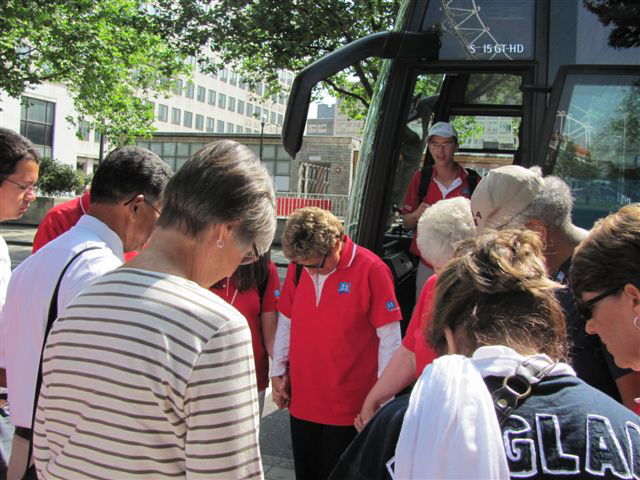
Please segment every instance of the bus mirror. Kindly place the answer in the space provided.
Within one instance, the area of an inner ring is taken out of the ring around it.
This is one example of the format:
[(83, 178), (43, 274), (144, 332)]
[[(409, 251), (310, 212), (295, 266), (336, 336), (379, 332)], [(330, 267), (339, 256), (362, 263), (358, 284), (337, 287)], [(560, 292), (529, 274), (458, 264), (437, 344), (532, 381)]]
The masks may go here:
[(357, 40), (319, 59), (302, 70), (295, 78), (290, 91), (282, 133), (282, 139), (285, 150), (293, 159), (301, 147), (303, 134), (307, 118), (312, 89), (319, 82), (358, 62), (370, 57), (407, 59), (414, 58), (424, 60), (437, 59), (440, 43), (438, 35), (432, 32), (378, 32)]

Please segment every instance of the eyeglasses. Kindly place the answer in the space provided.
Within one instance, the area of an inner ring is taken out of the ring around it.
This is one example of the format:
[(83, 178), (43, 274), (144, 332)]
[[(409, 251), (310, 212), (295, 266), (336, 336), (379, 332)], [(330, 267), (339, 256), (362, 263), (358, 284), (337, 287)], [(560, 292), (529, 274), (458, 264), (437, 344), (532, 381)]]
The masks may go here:
[[(157, 208), (143, 196), (143, 201), (148, 205), (159, 215), (161, 215), (161, 211)], [(123, 204), (125, 206), (129, 204), (136, 199), (139, 194), (137, 194)]]
[(587, 301), (583, 302), (577, 302), (577, 309), (582, 318), (586, 321), (591, 320), (593, 313), (593, 308), (596, 303), (605, 298), (616, 293), (620, 290), (620, 287), (615, 287), (600, 294)]
[(19, 183), (7, 178), (4, 179), (4, 180), (15, 185), (21, 190), (27, 193), (35, 193), (37, 187), (34, 185), (27, 185)]
[(253, 250), (244, 256), (241, 261), (239, 265), (248, 265), (257, 262), (260, 256), (255, 243), (253, 245)]
[(310, 269), (321, 269), (323, 268), (329, 253), (327, 252), (324, 256), (320, 264), (312, 265), (306, 265), (295, 262), (297, 265)]
[(436, 148), (451, 148), (456, 144), (453, 142), (438, 143), (434, 142), (428, 142), (429, 147)]

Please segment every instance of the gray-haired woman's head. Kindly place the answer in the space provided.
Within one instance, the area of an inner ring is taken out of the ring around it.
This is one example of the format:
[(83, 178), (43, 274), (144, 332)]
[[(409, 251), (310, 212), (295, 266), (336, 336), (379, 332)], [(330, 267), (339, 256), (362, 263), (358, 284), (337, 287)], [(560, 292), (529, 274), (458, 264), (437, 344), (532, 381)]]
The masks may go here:
[(193, 156), (171, 179), (165, 190), (163, 210), (157, 225), (162, 228), (174, 228), (190, 236), (195, 236), (211, 225), (223, 223), (236, 223), (236, 240), (244, 245), (255, 244), (261, 254), (267, 251), (274, 237), (276, 225), (275, 210), (275, 197), (273, 181), (267, 170), (251, 150), (239, 143), (229, 140), (222, 140), (207, 145)]
[(475, 228), (469, 199), (462, 197), (442, 200), (429, 207), (420, 218), (417, 229), (417, 246), (423, 259), (430, 263), (437, 269), (441, 268), (452, 258), (456, 244), (475, 235)]

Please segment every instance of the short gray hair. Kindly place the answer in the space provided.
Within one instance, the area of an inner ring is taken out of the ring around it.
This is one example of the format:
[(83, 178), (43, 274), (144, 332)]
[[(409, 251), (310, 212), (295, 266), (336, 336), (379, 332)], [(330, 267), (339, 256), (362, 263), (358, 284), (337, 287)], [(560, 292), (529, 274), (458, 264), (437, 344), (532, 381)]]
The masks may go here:
[(563, 230), (568, 230), (572, 225), (571, 217), (574, 200), (570, 188), (563, 180), (556, 176), (547, 176), (542, 178), (543, 185), (531, 204), (522, 212), (514, 217), (508, 222), (507, 227), (524, 227), (528, 221), (535, 218), (540, 219), (547, 226), (554, 227)]
[(243, 246), (255, 243), (260, 254), (266, 253), (274, 237), (276, 227), (274, 183), (266, 168), (249, 148), (237, 142), (229, 140), (222, 140), (207, 145), (193, 156), (170, 180), (165, 191), (165, 200), (161, 216), (158, 221), (158, 226), (162, 228), (174, 228), (190, 236), (195, 236), (211, 224), (228, 223), (236, 223), (236, 238)]
[(416, 243), (422, 257), (436, 268), (441, 268), (453, 257), (456, 244), (475, 235), (475, 228), (469, 200), (463, 196), (439, 201), (425, 210), (418, 221)]

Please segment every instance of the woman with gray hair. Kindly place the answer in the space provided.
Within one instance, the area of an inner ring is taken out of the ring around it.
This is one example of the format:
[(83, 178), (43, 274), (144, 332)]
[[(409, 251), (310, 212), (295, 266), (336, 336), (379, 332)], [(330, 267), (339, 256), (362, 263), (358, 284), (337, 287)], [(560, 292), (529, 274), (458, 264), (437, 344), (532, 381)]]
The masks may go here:
[(462, 197), (442, 200), (428, 208), (419, 219), (418, 226), (417, 245), (423, 259), (434, 267), (436, 273), (429, 278), (421, 292), (413, 312), (410, 323), (401, 344), (382, 374), (363, 402), (360, 412), (356, 417), (354, 425), (360, 431), (382, 405), (412, 383), (422, 372), (425, 366), (432, 362), (436, 357), (435, 351), (428, 345), (424, 334), (430, 322), (430, 311), (438, 272), (454, 255), (456, 244), (474, 236), (475, 228), (471, 212), (469, 199)]
[(258, 437), (259, 413), (250, 331), (242, 314), (206, 288), (233, 273), (239, 265), (253, 262), (269, 248), (275, 232), (275, 198), (272, 180), (264, 166), (246, 146), (226, 140), (206, 145), (173, 176), (166, 187), (161, 215), (147, 248), (131, 262), (105, 275), (72, 301), (53, 326), (44, 354), (43, 385), (39, 400), (34, 441), (34, 456), (39, 478), (192, 478), (239, 478), (262, 477)]

